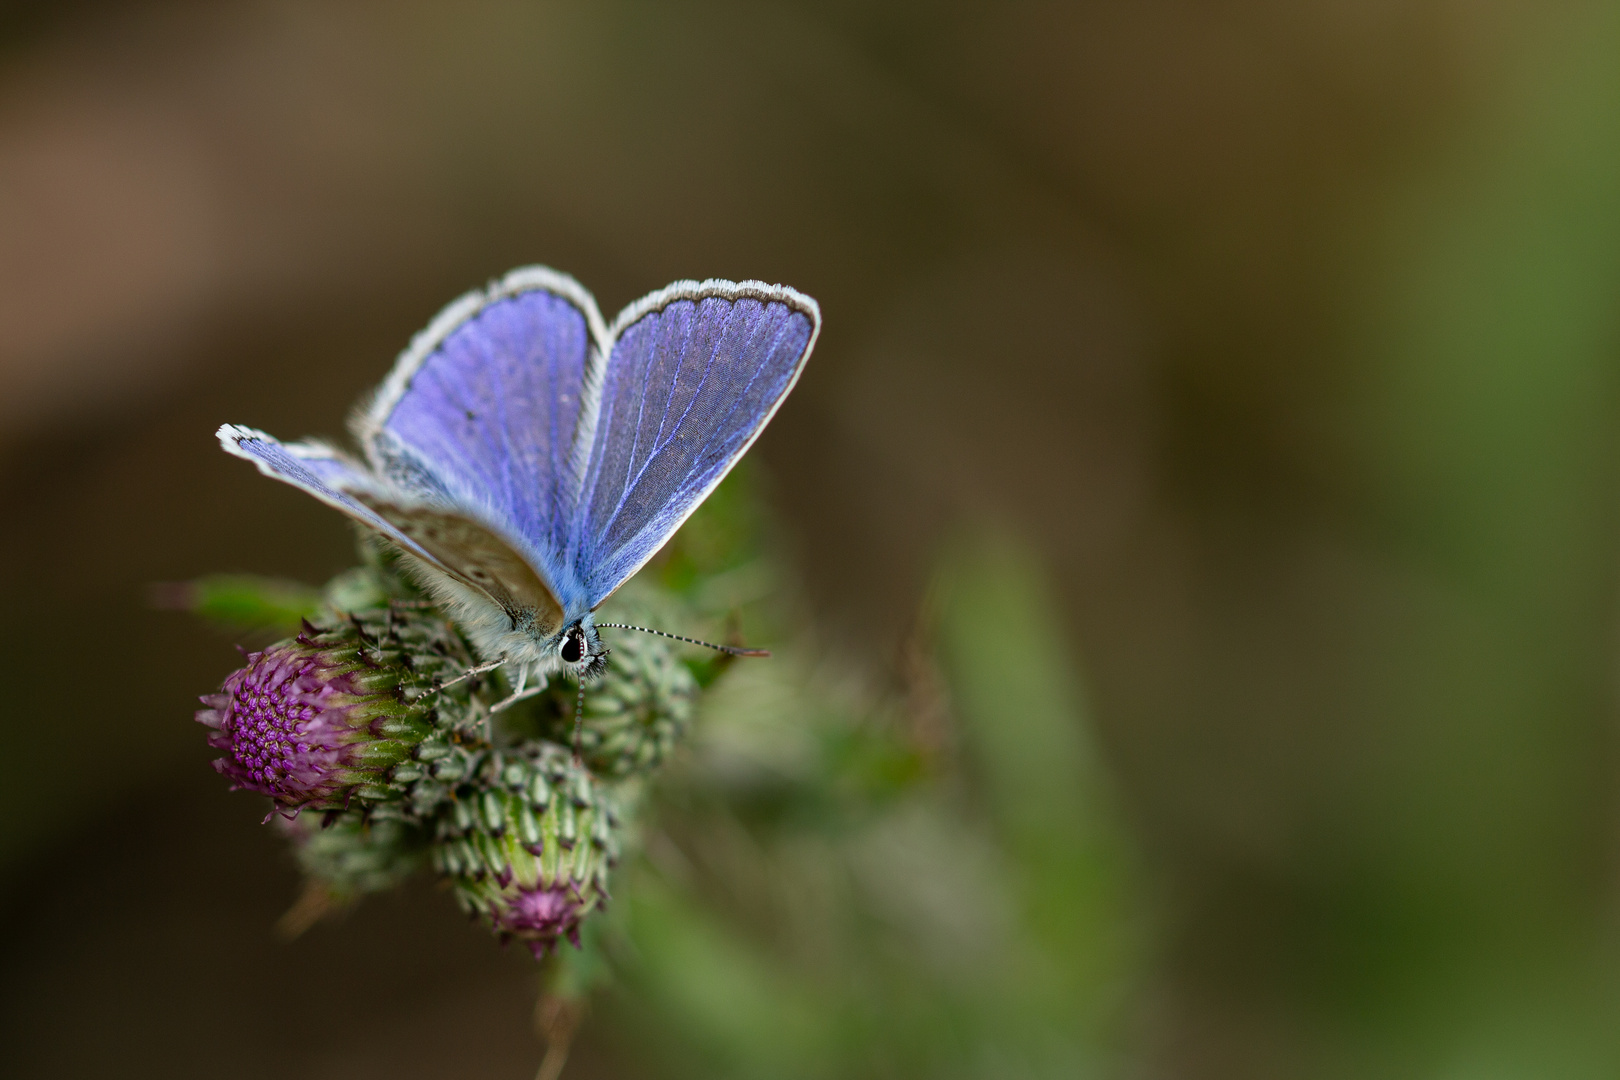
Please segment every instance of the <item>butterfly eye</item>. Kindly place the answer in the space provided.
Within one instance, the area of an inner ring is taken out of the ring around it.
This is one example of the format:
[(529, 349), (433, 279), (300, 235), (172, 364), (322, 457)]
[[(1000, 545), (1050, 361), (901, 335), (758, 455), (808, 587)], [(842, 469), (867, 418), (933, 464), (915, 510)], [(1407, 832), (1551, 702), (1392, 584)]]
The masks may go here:
[(584, 655), (584, 636), (582, 631), (576, 626), (569, 631), (561, 647), (561, 658), (568, 663), (578, 663)]

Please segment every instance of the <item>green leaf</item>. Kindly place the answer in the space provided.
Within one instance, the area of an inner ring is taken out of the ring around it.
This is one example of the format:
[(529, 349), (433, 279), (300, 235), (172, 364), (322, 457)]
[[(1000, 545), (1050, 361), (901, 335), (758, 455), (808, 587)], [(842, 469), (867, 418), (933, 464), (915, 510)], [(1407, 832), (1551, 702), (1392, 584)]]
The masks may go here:
[(252, 575), (215, 574), (202, 577), (189, 582), (158, 584), (152, 591), (153, 605), (160, 608), (189, 611), (216, 625), (232, 630), (296, 630), (303, 619), (315, 617), (321, 607), (321, 590), (298, 582)]

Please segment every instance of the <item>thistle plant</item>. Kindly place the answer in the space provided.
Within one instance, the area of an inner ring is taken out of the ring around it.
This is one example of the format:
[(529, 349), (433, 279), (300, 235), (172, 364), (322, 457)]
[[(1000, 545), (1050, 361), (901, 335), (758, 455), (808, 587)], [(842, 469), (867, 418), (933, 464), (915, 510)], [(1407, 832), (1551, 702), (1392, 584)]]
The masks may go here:
[[(702, 655), (660, 638), (614, 632), (606, 672), (584, 686), (559, 678), (537, 695), (492, 713), (515, 690), (501, 671), (478, 672), (479, 658), (455, 622), (403, 577), (387, 553), (367, 545), (362, 564), (314, 591), (268, 582), (261, 610), (246, 578), (206, 579), (187, 588), (197, 607), (247, 629), (307, 618), (288, 639), (252, 653), (203, 712), (221, 741), (224, 709), (283, 653), (310, 667), (278, 701), (309, 693), (332, 713), (343, 774), (293, 790), (288, 780), (232, 782), (268, 798), (309, 888), (281, 925), (294, 932), (337, 905), (428, 875), (490, 935), (542, 956), (540, 1019), (550, 1046), (542, 1075), (555, 1077), (594, 991), (611, 983), (619, 992), (595, 999), (593, 1020), (652, 1077), (965, 1075), (962, 1062), (1007, 1062), (1022, 1076), (1068, 1076), (1104, 1073), (1115, 1047), (1118, 1007), (1139, 977), (1142, 926), (1130, 855), (1083, 739), (1084, 718), (1041, 586), (999, 553), (951, 564), (919, 629), (905, 698), (887, 701), (810, 668), (802, 651), (760, 664)], [(768, 626), (779, 580), (759, 545), (754, 504), (724, 485), (653, 567), (614, 601), (613, 619), (686, 630), (734, 610)], [(1011, 660), (983, 663), (980, 632), (987, 617), (1017, 638)], [(405, 743), (365, 759), (349, 747)]]
[[(699, 680), (662, 639), (630, 640), (612, 650), (604, 676), (584, 688), (564, 680), (503, 713), (495, 710), (514, 690), (502, 673), (482, 665), (457, 625), (403, 576), (386, 548), (367, 541), (362, 565), (338, 575), (319, 593), (298, 594), (284, 583), (265, 582), (262, 604), (255, 604), (252, 578), (203, 579), (167, 595), (183, 595), (195, 611), (228, 614), (237, 627), (263, 626), (295, 613), (302, 622), (296, 633), (246, 657), (196, 714), (220, 755), (213, 766), (237, 788), (267, 797), (317, 903), (311, 912), (392, 887), (426, 870), (445, 879), (462, 910), (483, 922), (501, 941), (521, 941), (541, 959), (563, 940), (579, 944), (581, 923), (609, 900), (609, 874), (618, 861), (643, 779), (670, 754), (691, 721)], [(290, 916), (295, 929), (308, 922), (307, 913)]]

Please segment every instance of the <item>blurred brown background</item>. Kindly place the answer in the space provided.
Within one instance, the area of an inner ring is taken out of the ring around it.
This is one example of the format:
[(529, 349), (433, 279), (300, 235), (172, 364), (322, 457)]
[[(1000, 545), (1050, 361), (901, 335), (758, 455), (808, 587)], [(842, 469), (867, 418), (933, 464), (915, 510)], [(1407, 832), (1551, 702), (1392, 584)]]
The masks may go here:
[[(1615, 1075), (1615, 599), (1620, 250), (1620, 8), (1610, 3), (1422, 0), (925, 4), (790, 3), (14, 2), (0, 4), (0, 799), (1, 1043), (18, 1076), (346, 1076), (528, 1076), (535, 1059), (530, 971), (414, 893), (287, 946), (267, 932), (295, 887), (249, 800), (224, 795), (189, 711), (235, 656), (221, 638), (145, 605), (146, 583), (239, 569), (317, 580), (347, 563), (350, 537), (338, 517), (217, 452), (212, 429), (233, 420), (289, 436), (339, 433), (349, 406), (443, 302), (514, 265), (542, 261), (578, 276), (609, 312), (669, 279), (714, 276), (787, 282), (819, 298), (827, 325), (808, 375), (758, 447), (827, 641), (882, 680), (914, 615), (938, 545), (958, 522), (995, 518), (1030, 537), (1058, 582), (1113, 774), (1164, 895), (1170, 932), (1134, 1035), (1142, 1075), (1156, 1077)], [(384, 1019), (347, 1028), (326, 979), (375, 985)], [(611, 1047), (584, 1048), (578, 1075), (622, 1075)], [(432, 1021), (426, 1046), (397, 1038)]]

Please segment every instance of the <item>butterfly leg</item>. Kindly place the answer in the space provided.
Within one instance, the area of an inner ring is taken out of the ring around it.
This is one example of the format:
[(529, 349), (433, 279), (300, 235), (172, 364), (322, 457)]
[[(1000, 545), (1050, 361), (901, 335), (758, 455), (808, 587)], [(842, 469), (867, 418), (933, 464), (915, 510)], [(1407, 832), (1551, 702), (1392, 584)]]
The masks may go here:
[(525, 667), (519, 669), (518, 681), (513, 693), (501, 701), (490, 707), (491, 714), (501, 711), (519, 701), (535, 696), (546, 688), (547, 682), (541, 682), (535, 686), (526, 688), (529, 673), (529, 669)]
[(505, 656), (496, 660), (465, 669), (460, 675), (439, 684), (437, 689), (441, 690), (498, 668), (507, 662)]

